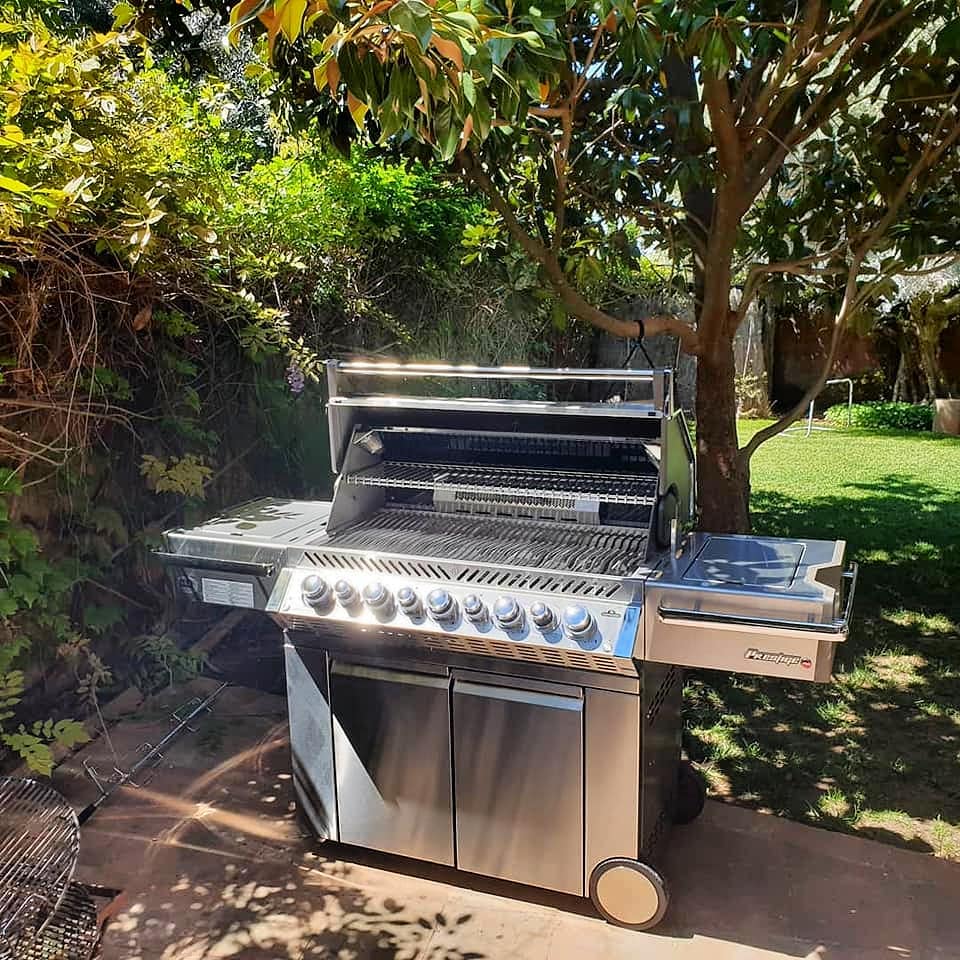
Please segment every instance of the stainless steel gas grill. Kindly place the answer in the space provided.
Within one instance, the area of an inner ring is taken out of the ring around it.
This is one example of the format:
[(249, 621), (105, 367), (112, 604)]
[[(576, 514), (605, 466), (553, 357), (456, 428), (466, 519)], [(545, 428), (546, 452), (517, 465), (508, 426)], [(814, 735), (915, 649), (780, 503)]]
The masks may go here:
[[(332, 503), (259, 500), (195, 529), (167, 532), (165, 553), (180, 591), (200, 601), (263, 609), (284, 627), (294, 781), (302, 811), (319, 836), (590, 898), (607, 920), (639, 930), (653, 926), (667, 909), (667, 890), (656, 866), (671, 823), (690, 821), (703, 805), (703, 786), (680, 758), (681, 666), (701, 666), (803, 680), (828, 680), (836, 646), (846, 638), (856, 573), (843, 570), (844, 543), (691, 533), (695, 518), (693, 453), (682, 413), (674, 408), (671, 371), (544, 370), (332, 362), (328, 362), (330, 450), (338, 476)], [(642, 396), (609, 402), (469, 395), (478, 380), (509, 388), (542, 384), (575, 395), (596, 382)]]

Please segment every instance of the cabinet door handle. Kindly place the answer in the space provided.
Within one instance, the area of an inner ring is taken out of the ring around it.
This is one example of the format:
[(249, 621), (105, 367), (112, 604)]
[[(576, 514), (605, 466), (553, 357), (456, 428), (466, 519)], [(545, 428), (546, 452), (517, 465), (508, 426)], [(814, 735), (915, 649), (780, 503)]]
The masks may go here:
[(534, 706), (580, 712), (583, 708), (583, 699), (579, 697), (545, 693), (512, 687), (488, 685), (458, 680), (454, 684), (454, 694), (516, 702)]
[(331, 673), (335, 675), (410, 685), (443, 689), (448, 686), (450, 679), (446, 676), (442, 676), (403, 671), (386, 668), (379, 668), (358, 664), (345, 663), (341, 661), (334, 661), (331, 666)]

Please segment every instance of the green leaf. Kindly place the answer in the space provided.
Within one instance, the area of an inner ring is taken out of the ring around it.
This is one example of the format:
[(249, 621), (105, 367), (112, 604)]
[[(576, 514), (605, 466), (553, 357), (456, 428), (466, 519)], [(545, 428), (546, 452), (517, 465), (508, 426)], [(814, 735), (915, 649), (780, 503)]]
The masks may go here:
[(389, 10), (389, 18), (391, 23), (402, 31), (416, 37), (422, 52), (426, 52), (433, 33), (433, 26), (430, 8), (420, 0), (401, 0)]
[(956, 58), (960, 58), (960, 19), (956, 19), (946, 24), (936, 37), (936, 49), (938, 53)]
[(107, 632), (110, 628), (123, 621), (125, 613), (121, 607), (111, 604), (104, 605), (91, 605), (84, 608), (83, 615), (84, 623), (87, 629), (95, 633), (100, 634)]
[(16, 613), (19, 608), (19, 604), (13, 596), (9, 589), (0, 589), (0, 617), (9, 617)]
[(113, 30), (120, 30), (129, 23), (136, 17), (137, 12), (134, 6), (126, 0), (122, 0), (113, 7), (111, 12), (113, 17)]
[(38, 550), (39, 546), (39, 542), (36, 535), (30, 530), (24, 527), (13, 527), (6, 533), (13, 553), (22, 558), (35, 554)]
[(476, 97), (475, 84), (472, 75), (468, 72), (464, 72), (461, 77), (461, 84), (464, 97), (468, 104), (472, 107), (476, 102)]
[(19, 194), (31, 192), (32, 188), (26, 184), (18, 180), (6, 176), (0, 175), (0, 189)]
[(58, 721), (53, 725), (52, 735), (55, 742), (68, 749), (80, 744), (89, 742), (90, 736), (82, 722), (70, 718)]
[(48, 776), (52, 773), (54, 759), (51, 749), (37, 737), (23, 732), (4, 734), (0, 738), (12, 751), (24, 760), (31, 771)]

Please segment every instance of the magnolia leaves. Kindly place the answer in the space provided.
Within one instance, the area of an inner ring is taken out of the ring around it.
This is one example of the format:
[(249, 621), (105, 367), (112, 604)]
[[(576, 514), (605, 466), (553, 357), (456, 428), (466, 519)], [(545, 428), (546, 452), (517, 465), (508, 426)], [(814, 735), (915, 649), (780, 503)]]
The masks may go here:
[[(277, 38), (300, 42), (303, 51), (314, 58), (312, 77), (316, 89), (328, 92), (348, 112), (356, 129), (362, 130), (370, 113), (376, 121), (366, 129), (382, 142), (397, 135), (412, 136), (447, 162), (474, 137), (481, 141), (491, 134), (496, 113), (502, 123), (521, 120), (529, 103), (541, 102), (540, 89), (549, 89), (565, 56), (556, 36), (556, 23), (535, 7), (506, 21), (491, 8), (461, 0), (240, 0), (231, 13), (230, 38), (234, 43), (243, 27), (257, 19), (266, 29), (268, 51), (273, 58)], [(551, 0), (560, 5), (551, 17), (567, 9), (566, 0)]]

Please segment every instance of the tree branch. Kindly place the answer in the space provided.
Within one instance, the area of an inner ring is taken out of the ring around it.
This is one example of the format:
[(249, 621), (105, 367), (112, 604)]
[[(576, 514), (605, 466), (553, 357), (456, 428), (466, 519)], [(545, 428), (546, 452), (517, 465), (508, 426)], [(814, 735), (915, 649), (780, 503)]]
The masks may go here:
[[(755, 197), (780, 166), (787, 155), (819, 129), (822, 124), (817, 118), (826, 102), (832, 100), (837, 106), (855, 90), (871, 80), (882, 68), (883, 64), (877, 64), (865, 71), (855, 72), (844, 80), (839, 89), (835, 89), (835, 85), (858, 50), (867, 43), (896, 26), (913, 10), (919, 0), (913, 0), (894, 14), (867, 30), (857, 34), (858, 29), (865, 26), (872, 14), (871, 9), (872, 0), (864, 0), (852, 23), (815, 56), (811, 54), (798, 70), (796, 81), (775, 100), (768, 113), (760, 118), (755, 126), (765, 132), (771, 132), (780, 112), (789, 103), (793, 103), (806, 87), (805, 81), (815, 74), (822, 62), (835, 54), (845, 43), (850, 42), (831, 74), (822, 81), (820, 92), (806, 108), (796, 122), (790, 120), (790, 131), (782, 138), (772, 137), (775, 145), (767, 145), (759, 172), (751, 178), (750, 193)], [(832, 114), (836, 109), (824, 112)]]
[(696, 331), (677, 316), (657, 316), (642, 325), (635, 321), (628, 321), (613, 316), (589, 303), (568, 280), (555, 253), (536, 239), (521, 225), (507, 200), (492, 182), (479, 163), (469, 152), (463, 151), (458, 156), (459, 165), (464, 174), (484, 193), (503, 220), (508, 232), (532, 259), (541, 266), (552, 288), (571, 314), (584, 321), (617, 337), (632, 338), (646, 334), (669, 333), (679, 337), (686, 352), (694, 355), (699, 352), (699, 339)]
[(714, 133), (720, 167), (728, 181), (738, 178), (742, 167), (743, 155), (726, 76), (715, 76), (704, 70), (704, 96)]
[(904, 179), (880, 220), (866, 235), (853, 253), (840, 309), (836, 315), (830, 349), (820, 373), (798, 404), (783, 418), (756, 433), (739, 453), (746, 463), (763, 442), (780, 433), (800, 418), (822, 389), (830, 373), (843, 330), (848, 320), (863, 302), (881, 278), (879, 277), (862, 290), (858, 289), (857, 278), (866, 256), (891, 226), (914, 186), (923, 173), (937, 163), (946, 151), (960, 139), (960, 120), (956, 120), (953, 126), (938, 144), (934, 145), (933, 137), (942, 131), (947, 117), (960, 97), (958, 89), (942, 114), (926, 147)]
[(856, 278), (862, 263), (863, 254), (859, 258), (855, 256), (848, 275), (844, 298), (835, 319), (830, 347), (819, 375), (807, 390), (802, 398), (788, 414), (754, 434), (739, 454), (743, 462), (747, 463), (759, 446), (767, 440), (781, 433), (802, 416), (812, 402), (821, 391), (831, 371), (846, 321), (852, 310), (857, 288)]

